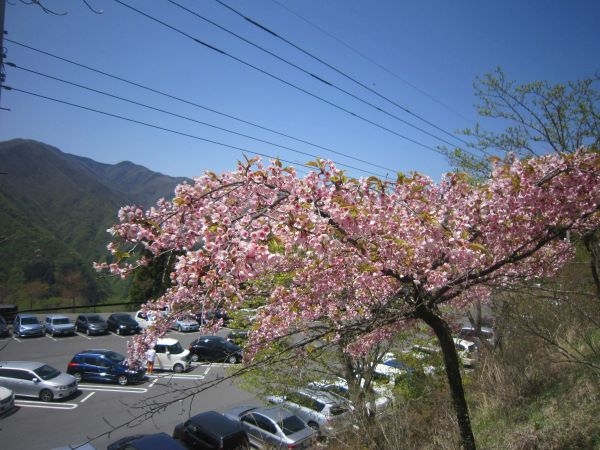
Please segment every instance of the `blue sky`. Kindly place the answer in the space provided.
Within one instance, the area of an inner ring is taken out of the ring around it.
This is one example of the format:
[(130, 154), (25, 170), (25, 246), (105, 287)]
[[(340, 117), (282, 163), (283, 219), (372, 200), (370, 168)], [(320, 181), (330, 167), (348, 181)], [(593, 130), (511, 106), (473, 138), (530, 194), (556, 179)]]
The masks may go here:
[[(301, 51), (248, 22), (215, 0), (176, 0), (181, 7), (165, 0), (125, 0), (121, 1), (164, 23), (167, 27), (113, 0), (87, 0), (103, 14), (95, 14), (80, 0), (46, 0), (43, 4), (60, 15), (44, 13), (41, 9), (15, 0), (6, 3), (7, 59), (21, 68), (6, 67), (6, 85), (26, 92), (3, 90), (0, 105), (10, 111), (0, 111), (0, 141), (20, 137), (42, 141), (63, 151), (111, 164), (127, 160), (167, 175), (194, 177), (208, 170), (220, 172), (234, 169), (236, 160), (258, 153), (301, 165), (317, 156), (334, 160), (352, 176), (393, 175), (397, 172), (419, 171), (437, 179), (450, 168), (435, 148), (445, 142), (461, 145), (451, 134), (479, 121), (474, 106), (473, 81), (500, 66), (509, 78), (521, 83), (542, 79), (555, 83), (588, 77), (600, 72), (600, 2), (592, 0), (414, 1), (386, 0), (221, 0), (224, 4), (269, 29), (306, 52)], [(55, 55), (169, 95), (161, 95), (57, 59), (24, 46)], [(34, 71), (111, 94), (112, 98), (38, 75)], [(129, 119), (123, 120), (39, 97), (49, 97)], [(115, 95), (156, 109), (116, 100)], [(197, 42), (192, 37), (224, 52), (220, 53)], [(278, 59), (256, 47), (261, 47), (282, 59)], [(329, 82), (333, 87), (320, 81), (311, 74)]]

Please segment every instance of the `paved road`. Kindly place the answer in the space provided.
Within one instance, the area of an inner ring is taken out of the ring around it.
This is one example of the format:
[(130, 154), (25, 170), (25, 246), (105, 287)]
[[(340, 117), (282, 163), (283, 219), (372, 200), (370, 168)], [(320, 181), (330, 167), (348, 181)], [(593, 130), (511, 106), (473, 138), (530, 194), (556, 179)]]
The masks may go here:
[[(111, 384), (81, 383), (79, 391), (75, 397), (58, 402), (44, 403), (26, 398), (16, 398), (17, 408), (10, 414), (0, 418), (0, 448), (8, 450), (47, 450), (69, 444), (78, 444), (92, 439), (91, 443), (98, 449), (105, 449), (107, 444), (127, 435), (163, 431), (170, 434), (176, 424), (181, 422), (191, 415), (208, 410), (223, 411), (236, 404), (258, 403), (253, 395), (238, 388), (230, 380), (222, 381), (232, 367), (219, 364), (195, 364), (189, 372), (182, 374), (167, 372), (157, 373), (138, 385), (120, 386)], [(73, 355), (82, 350), (92, 348), (107, 348), (125, 354), (130, 337), (111, 334), (103, 336), (87, 336), (81, 333), (71, 337), (7, 338), (0, 339), (0, 360), (19, 360), (42, 361), (64, 371)], [(200, 333), (180, 333), (172, 330), (167, 336), (178, 339), (185, 348)], [(150, 416), (146, 415), (151, 410), (158, 410)]]

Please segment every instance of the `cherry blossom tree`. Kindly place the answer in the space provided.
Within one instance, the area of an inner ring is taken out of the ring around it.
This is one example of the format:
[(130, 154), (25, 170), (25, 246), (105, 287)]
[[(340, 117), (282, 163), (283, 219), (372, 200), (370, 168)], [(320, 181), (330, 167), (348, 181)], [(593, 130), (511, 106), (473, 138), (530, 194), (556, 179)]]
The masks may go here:
[[(375, 178), (351, 179), (327, 160), (313, 163), (314, 170), (302, 177), (276, 160), (265, 166), (260, 160), (247, 160), (234, 171), (222, 174), (207, 173), (190, 184), (178, 185), (173, 201), (162, 201), (146, 212), (132, 205), (119, 210), (120, 222), (110, 229), (115, 239), (109, 246), (114, 262), (96, 266), (124, 277), (148, 262), (148, 257), (137, 258), (136, 245), (155, 257), (171, 252), (177, 255), (169, 291), (146, 309), (169, 304), (172, 311), (211, 309), (218, 306), (234, 309), (269, 285), (267, 304), (260, 314), (245, 358), (252, 361), (253, 349), (264, 347), (293, 330), (309, 332), (312, 324), (327, 324), (326, 338), (343, 344), (350, 355), (362, 355), (372, 347), (423, 321), (438, 338), (464, 449), (475, 448), (458, 358), (444, 313), (446, 306), (461, 308), (488, 297), (493, 287), (551, 276), (573, 255), (571, 243), (562, 238), (568, 229), (584, 230), (598, 226), (600, 155), (583, 149), (570, 153), (561, 153), (521, 160), (514, 157), (496, 161), (489, 181), (475, 184), (463, 173), (449, 173), (438, 184), (421, 174), (399, 175), (393, 183)], [(136, 338), (129, 357), (138, 358), (152, 341), (166, 331), (166, 321)]]

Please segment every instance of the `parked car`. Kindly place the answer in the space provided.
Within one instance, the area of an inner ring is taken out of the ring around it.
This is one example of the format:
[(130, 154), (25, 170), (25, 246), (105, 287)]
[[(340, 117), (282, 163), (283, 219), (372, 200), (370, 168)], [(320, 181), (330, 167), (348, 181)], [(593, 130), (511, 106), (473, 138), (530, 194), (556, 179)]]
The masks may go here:
[(154, 311), (144, 312), (143, 310), (139, 310), (135, 313), (134, 318), (136, 322), (137, 322), (141, 329), (145, 329), (154, 324), (160, 316), (165, 316), (168, 314), (168, 310), (166, 309), (159, 311)]
[(178, 373), (186, 371), (190, 368), (190, 351), (183, 348), (178, 340), (170, 338), (163, 338), (158, 340), (154, 347), (156, 353), (154, 367), (155, 370), (171, 370)]
[(37, 317), (33, 314), (28, 314), (20, 313), (15, 316), (13, 323), (13, 332), (17, 337), (36, 336), (44, 336), (45, 332), (44, 327), (40, 322)]
[(206, 450), (245, 450), (250, 448), (249, 440), (246, 432), (240, 422), (215, 411), (208, 411), (196, 415), (175, 427), (173, 433), (174, 438), (182, 441), (193, 449)]
[(478, 342), (478, 340), (486, 340), (489, 344), (494, 344), (495, 338), (495, 334), (493, 328), (485, 326), (481, 326), (479, 333), (476, 328), (470, 325), (463, 325), (458, 334), (458, 338), (474, 342)]
[(126, 385), (132, 383), (138, 383), (144, 380), (145, 376), (145, 368), (131, 368), (127, 363), (126, 359), (122, 354), (106, 349), (92, 349), (90, 350), (85, 350), (75, 355), (68, 364), (67, 369), (67, 373), (73, 375), (77, 381), (112, 382), (122, 385)]
[(75, 326), (67, 316), (61, 315), (50, 315), (45, 317), (44, 325), (46, 333), (54, 337), (60, 335), (62, 336), (67, 335), (75, 335)]
[(4, 414), (9, 411), (14, 407), (14, 400), (15, 396), (13, 391), (11, 389), (1, 386), (0, 387), (0, 415)]
[(192, 316), (185, 316), (175, 319), (172, 324), (171, 328), (180, 332), (188, 332), (199, 331), (200, 325), (196, 319)]
[(108, 445), (106, 450), (186, 450), (186, 448), (166, 433), (160, 432), (161, 433), (128, 436), (120, 439)]
[(477, 349), (476, 344), (473, 342), (468, 340), (457, 338), (453, 338), (454, 343), (459, 357), (464, 367), (471, 368), (475, 366), (476, 362), (477, 354), (476, 355)]
[(10, 335), (10, 331), (7, 323), (4, 317), (0, 316), (0, 337), (9, 337)]
[(126, 334), (136, 334), (141, 332), (141, 328), (137, 322), (130, 314), (124, 313), (113, 313), (108, 317), (107, 321), (107, 326), (108, 330), (113, 332), (119, 335)]
[(75, 322), (76, 330), (80, 332), (84, 332), (88, 335), (100, 335), (108, 333), (108, 326), (106, 322), (100, 315), (96, 314), (82, 314), (77, 317)]
[(42, 401), (47, 402), (57, 399), (67, 398), (75, 394), (78, 389), (77, 381), (73, 376), (62, 372), (53, 367), (41, 362), (19, 361), (0, 361), (0, 386), (11, 389), (16, 395), (39, 398)]
[(228, 334), (226, 338), (228, 341), (240, 346), (247, 341), (247, 340), (249, 336), (249, 331), (247, 330), (240, 330), (232, 329)]
[(339, 398), (327, 392), (311, 389), (300, 389), (281, 396), (271, 396), (267, 397), (267, 401), (272, 404), (278, 405), (290, 410), (314, 429), (323, 437), (331, 436), (350, 424), (350, 406)]
[(243, 353), (242, 348), (220, 336), (205, 335), (199, 337), (190, 343), (189, 348), (192, 361), (202, 361), (225, 362), (233, 364), (241, 362), (243, 358)]
[(201, 324), (219, 320), (222, 320), (224, 325), (227, 325), (231, 320), (226, 310), (220, 308), (210, 310), (202, 311), (195, 314), (196, 320)]
[(316, 447), (317, 441), (317, 432), (309, 426), (295, 414), (290, 411), (278, 406), (263, 407), (257, 406), (237, 406), (225, 412), (225, 416), (240, 422), (246, 431), (252, 447), (260, 449), (311, 449)]
[[(308, 387), (314, 389), (325, 391), (339, 396), (352, 405), (348, 385), (346, 380), (342, 378), (338, 378), (333, 380), (323, 380), (310, 383)], [(371, 415), (379, 414), (387, 408), (393, 403), (391, 394), (385, 393), (389, 395), (382, 395), (373, 388), (375, 398), (374, 402), (367, 402), (365, 405), (367, 412)], [(361, 385), (364, 385), (364, 379), (361, 380)]]

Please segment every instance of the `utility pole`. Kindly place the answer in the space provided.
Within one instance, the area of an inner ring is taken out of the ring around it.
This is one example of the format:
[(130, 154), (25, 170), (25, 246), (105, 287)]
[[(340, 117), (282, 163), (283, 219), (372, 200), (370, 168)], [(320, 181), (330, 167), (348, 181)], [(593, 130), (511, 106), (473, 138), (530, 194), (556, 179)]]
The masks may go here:
[[(5, 54), (3, 40), (5, 32), (4, 24), (5, 22), (5, 10), (6, 0), (0, 0), (0, 85), (4, 85), (6, 75), (4, 69), (4, 62)], [(0, 87), (0, 109), (7, 109), (2, 107), (1, 101), (2, 87)]]

